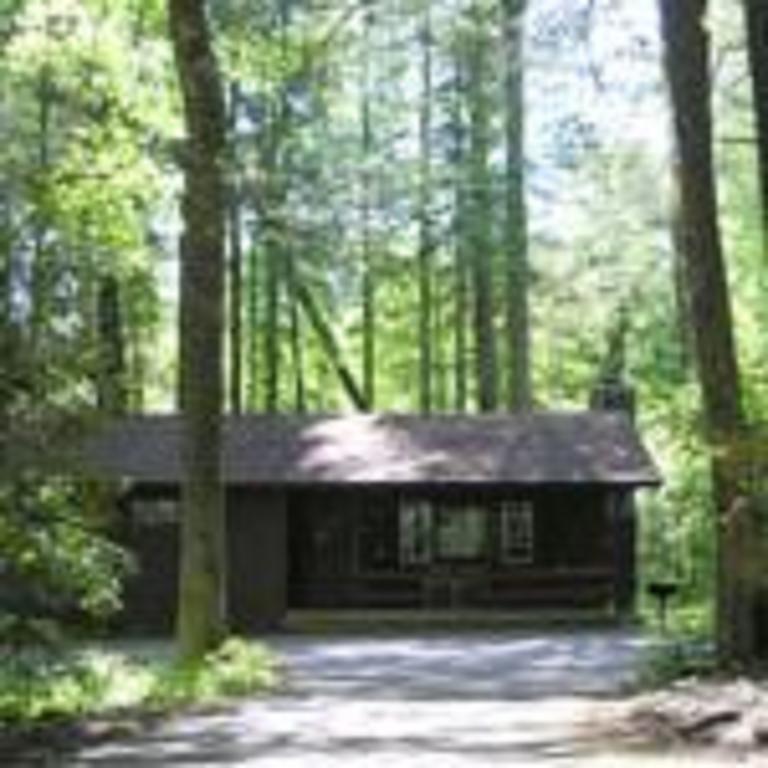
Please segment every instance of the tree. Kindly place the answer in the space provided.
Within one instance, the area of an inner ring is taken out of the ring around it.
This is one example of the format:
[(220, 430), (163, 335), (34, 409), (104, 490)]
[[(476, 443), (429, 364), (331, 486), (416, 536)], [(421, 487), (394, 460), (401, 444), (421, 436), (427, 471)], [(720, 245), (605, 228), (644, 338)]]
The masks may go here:
[(758, 173), (761, 202), (762, 243), (764, 252), (768, 256), (768, 2), (764, 0), (744, 0), (746, 16), (747, 42), (747, 51), (752, 84), (752, 97), (757, 139)]
[(97, 309), (99, 328), (99, 343), (97, 385), (97, 405), (100, 411), (111, 416), (118, 416), (125, 413), (127, 404), (125, 361), (125, 345), (120, 284), (114, 276), (105, 275), (98, 286)]
[(735, 456), (745, 425), (725, 264), (721, 244), (712, 151), (711, 85), (709, 71), (709, 41), (706, 0), (660, 0), (665, 69), (670, 91), (677, 156), (680, 203), (680, 240), (689, 290), (689, 305), (697, 367), (711, 456), (712, 485), (718, 543), (718, 564), (717, 623), (719, 650), (724, 660), (747, 660), (751, 656), (753, 643), (752, 620), (754, 601), (751, 589), (752, 565), (747, 550), (750, 509), (743, 501), (738, 462)]
[(360, 100), (362, 173), (360, 197), (360, 210), (362, 246), (362, 286), (363, 384), (364, 396), (369, 408), (373, 408), (376, 400), (376, 281), (374, 265), (372, 234), (372, 174), (371, 170), (373, 145), (373, 132), (371, 86), (371, 54), (370, 50), (371, 36), (374, 18), (370, 0), (364, 0), (363, 14), (361, 96)]
[(461, 53), (455, 49), (450, 122), (453, 141), (452, 156), (454, 190), (452, 227), (453, 243), (453, 283), (452, 290), (454, 299), (453, 346), (454, 409), (458, 412), (466, 411), (467, 404), (467, 332), (468, 296), (467, 219), (466, 168), (466, 130), (463, 97), (463, 70)]
[(508, 410), (526, 409), (532, 404), (528, 296), (529, 273), (527, 247), (527, 213), (525, 197), (524, 98), (524, 17), (526, 6), (525, 0), (502, 0), (505, 72), (504, 81), (505, 100), (504, 107), (506, 153), (505, 208), (504, 230), (507, 267), (506, 282), (506, 317), (507, 381), (506, 398)]
[(218, 644), (225, 633), (224, 584), (225, 580), (224, 501), (220, 473), (221, 420), (223, 400), (223, 361), (224, 249), (226, 210), (224, 171), (226, 122), (224, 99), (206, 16), (204, 0), (169, 0), (169, 25), (182, 97), (187, 139), (183, 157), (185, 186), (182, 204), (184, 228), (181, 246), (180, 393), (183, 422), (183, 466), (180, 581), (177, 631), (180, 651), (184, 658), (197, 658)]
[(491, 105), (488, 88), (491, 75), (490, 58), (491, 47), (484, 10), (476, 3), (471, 10), (466, 53), (467, 107), (469, 121), (468, 182), (467, 220), (472, 277), (475, 368), (477, 383), (477, 400), (480, 411), (494, 411), (498, 404), (496, 336), (494, 322), (493, 268), (490, 179), (488, 165), (489, 158)]
[(233, 154), (227, 198), (228, 218), (229, 302), (229, 405), (232, 413), (239, 414), (243, 409), (243, 330), (242, 326), (243, 310), (243, 259), (242, 236), (242, 217), (241, 213), (242, 199), (240, 188), (236, 138), (237, 126), (240, 108), (239, 86), (237, 82), (232, 82), (229, 89), (228, 121), (229, 141)]
[(432, 216), (430, 199), (432, 182), (431, 142), (433, 97), (432, 29), (430, 0), (426, 0), (419, 32), (422, 52), (421, 73), (421, 88), (419, 116), (419, 152), (418, 205), (417, 218), (419, 230), (418, 241), (419, 326), (419, 410), (423, 413), (430, 413), (433, 406), (433, 372), (434, 360), (433, 337), (434, 313), (434, 283), (433, 268), (434, 254)]

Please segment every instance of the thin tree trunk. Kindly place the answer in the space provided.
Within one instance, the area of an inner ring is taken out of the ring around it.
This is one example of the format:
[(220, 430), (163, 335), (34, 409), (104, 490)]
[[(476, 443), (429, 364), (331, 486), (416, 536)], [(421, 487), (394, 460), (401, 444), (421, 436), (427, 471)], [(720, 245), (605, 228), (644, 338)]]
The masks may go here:
[(448, 390), (446, 372), (444, 338), (445, 340), (445, 311), (446, 303), (444, 299), (443, 280), (444, 272), (438, 269), (434, 276), (433, 301), (432, 345), (433, 349), (433, 403), (435, 411), (442, 412), (448, 410)]
[[(39, 74), (37, 88), (37, 119), (38, 125), (37, 170), (37, 197), (33, 219), (33, 241), (29, 296), (31, 311), (29, 325), (28, 354), (33, 359), (41, 355), (45, 323), (49, 313), (48, 300), (52, 279), (52, 259), (47, 250), (46, 238), (47, 230), (44, 212), (49, 185), (52, 108), (51, 96), (52, 92), (52, 78), (49, 66), (44, 63)], [(32, 377), (30, 384), (33, 388), (37, 399), (44, 397), (44, 375)]]
[(482, 411), (496, 410), (498, 403), (496, 339), (494, 324), (493, 267), (490, 217), (491, 201), (488, 165), (490, 138), (490, 103), (487, 89), (490, 78), (489, 54), (491, 43), (482, 9), (476, 6), (473, 10), (474, 24), (470, 34), (467, 67), (468, 85), (469, 137), (469, 195), (468, 228), (470, 240), (474, 307), (475, 361), (478, 408)]
[(229, 133), (235, 162), (230, 171), (230, 181), (228, 191), (229, 276), (229, 357), (230, 411), (237, 415), (243, 411), (243, 372), (242, 359), (243, 355), (242, 326), (243, 265), (242, 242), (241, 204), (236, 153), (236, 137), (239, 108), (239, 85), (234, 81), (229, 88)]
[(363, 19), (363, 65), (361, 111), (361, 144), (363, 168), (362, 173), (361, 208), (363, 273), (362, 284), (363, 318), (363, 391), (369, 407), (373, 409), (375, 402), (376, 349), (375, 328), (376, 321), (375, 302), (375, 282), (371, 225), (372, 191), (371, 157), (373, 140), (371, 107), (370, 40), (372, 24), (372, 15), (371, 0), (364, 0), (365, 8)]
[(303, 350), (303, 343), (301, 329), (301, 320), (299, 310), (299, 300), (295, 292), (296, 280), (296, 270), (295, 257), (292, 252), (287, 252), (285, 260), (286, 282), (290, 290), (290, 331), (291, 351), (294, 373), (294, 406), (297, 413), (303, 413), (307, 410)]
[(117, 278), (112, 275), (102, 276), (98, 289), (97, 305), (98, 343), (97, 403), (100, 411), (110, 416), (118, 416), (125, 413), (127, 406), (127, 397), (125, 356), (125, 336), (122, 315), (121, 291)]
[(501, 0), (504, 22), (506, 177), (505, 182), (505, 246), (507, 253), (506, 298), (507, 390), (507, 408), (512, 411), (526, 409), (531, 406), (530, 336), (528, 302), (528, 258), (527, 213), (525, 197), (524, 102), (524, 16), (526, 9), (526, 0)]
[(260, 280), (259, 259), (259, 251), (255, 243), (252, 243), (247, 264), (248, 271), (247, 284), (247, 362), (248, 382), (247, 399), (248, 409), (252, 411), (258, 409), (259, 399), (259, 297), (261, 284)]
[(418, 257), (419, 311), (419, 407), (421, 412), (428, 414), (432, 411), (433, 379), (433, 349), (432, 345), (433, 307), (433, 240), (431, 214), (431, 141), (432, 119), (432, 46), (431, 11), (429, 0), (426, 0), (420, 33), (422, 56), (421, 74), (422, 80), (419, 121), (419, 178), (418, 211), (419, 233)]
[(279, 319), (280, 293), (280, 235), (276, 230), (276, 222), (268, 221), (265, 225), (266, 232), (265, 243), (265, 284), (266, 294), (264, 344), (264, 353), (263, 357), (265, 378), (264, 384), (265, 410), (269, 413), (277, 412), (279, 403), (280, 369)]
[(364, 393), (352, 374), (351, 370), (344, 360), (340, 345), (331, 326), (324, 317), (310, 290), (294, 275), (295, 284), (292, 289), (321, 343), (327, 358), (343, 387), (345, 392), (353, 404), (358, 410), (365, 411), (369, 410), (369, 404), (366, 400)]
[(760, 197), (762, 243), (764, 258), (768, 261), (768, 2), (764, 0), (744, 0), (745, 5), (747, 36), (747, 50), (752, 84), (753, 102), (757, 140), (758, 170)]
[(453, 230), (454, 265), (453, 270), (455, 304), (454, 311), (454, 407), (457, 412), (465, 412), (467, 407), (467, 330), (468, 302), (467, 234), (466, 209), (467, 197), (465, 189), (466, 179), (466, 153), (465, 149), (466, 131), (463, 109), (463, 98), (464, 78), (460, 58), (457, 54), (455, 64), (455, 89), (452, 119), (454, 142), (453, 152), (454, 184), (454, 209), (452, 226)]
[(126, 329), (128, 341), (128, 353), (129, 361), (127, 410), (136, 413), (144, 412), (145, 406), (146, 364), (146, 353), (145, 349), (149, 343), (146, 339), (142, 329), (134, 319), (129, 319)]
[(719, 650), (724, 661), (745, 660), (752, 656), (754, 598), (751, 581), (752, 564), (743, 547), (750, 524), (750, 510), (742, 495), (740, 469), (736, 458), (744, 427), (739, 377), (725, 267), (718, 224), (716, 191), (712, 152), (711, 90), (706, 0), (660, 0), (665, 69), (670, 89), (679, 172), (682, 252), (684, 256), (698, 375), (701, 387), (708, 438), (712, 449), (712, 475), (718, 539), (718, 578), (717, 617)]
[(183, 467), (179, 603), (177, 626), (179, 649), (183, 658), (198, 658), (218, 644), (225, 634), (225, 555), (224, 494), (221, 479), (221, 421), (223, 406), (223, 351), (226, 194), (222, 170), (225, 151), (226, 116), (223, 93), (209, 32), (204, 0), (169, 0), (169, 25), (183, 101), (187, 140), (184, 156), (185, 189), (182, 201), (183, 232), (181, 248), (180, 386), (183, 421)]
[[(18, 386), (19, 355), (20, 347), (18, 335), (18, 327), (12, 311), (14, 293), (17, 289), (17, 275), (18, 267), (15, 248), (11, 232), (11, 219), (9, 198), (4, 192), (0, 195), (0, 273), (0, 435), (9, 435), (11, 425), (11, 413)], [(8, 459), (6, 452), (10, 447), (7, 440), (0, 439), (0, 476), (4, 473)]]

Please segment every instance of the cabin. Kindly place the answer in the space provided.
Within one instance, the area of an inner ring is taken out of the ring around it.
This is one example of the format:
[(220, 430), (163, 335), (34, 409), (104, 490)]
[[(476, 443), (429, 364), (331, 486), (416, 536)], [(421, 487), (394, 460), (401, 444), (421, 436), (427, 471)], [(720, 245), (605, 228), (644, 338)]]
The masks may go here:
[[(505, 612), (590, 609), (617, 616), (631, 612), (635, 590), (635, 490), (658, 485), (661, 479), (627, 412), (598, 408), (579, 412), (532, 412), (502, 415), (249, 415), (227, 417), (223, 426), (223, 479), (225, 483), (228, 568), (227, 601), (230, 625), (239, 633), (277, 627), (303, 611)], [(88, 444), (90, 472), (121, 484), (119, 537), (135, 554), (139, 566), (125, 586), (124, 624), (147, 631), (166, 631), (172, 628), (177, 589), (181, 422), (178, 416), (151, 415), (126, 418), (103, 429)]]

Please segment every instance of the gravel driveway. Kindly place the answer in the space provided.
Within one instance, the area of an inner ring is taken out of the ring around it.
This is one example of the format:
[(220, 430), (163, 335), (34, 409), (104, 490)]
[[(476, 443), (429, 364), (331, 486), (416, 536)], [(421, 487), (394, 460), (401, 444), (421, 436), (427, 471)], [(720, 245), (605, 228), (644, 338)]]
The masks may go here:
[(132, 739), (91, 748), (62, 766), (258, 766), (262, 768), (327, 768), (364, 767), (463, 768), (471, 766), (554, 766), (687, 765), (680, 755), (670, 763), (635, 755), (628, 764), (611, 753), (592, 727), (633, 672), (647, 644), (637, 636), (623, 631), (472, 634), (359, 637), (278, 637), (273, 642), (287, 664), (286, 689), (270, 697), (244, 702), (230, 712), (182, 717)]

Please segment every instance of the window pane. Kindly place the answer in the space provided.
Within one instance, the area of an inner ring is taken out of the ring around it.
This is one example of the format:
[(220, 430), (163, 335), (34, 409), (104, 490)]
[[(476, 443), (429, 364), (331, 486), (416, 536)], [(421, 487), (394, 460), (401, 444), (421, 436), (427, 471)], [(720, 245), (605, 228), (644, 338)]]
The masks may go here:
[(534, 543), (533, 508), (531, 502), (523, 501), (515, 501), (502, 504), (502, 516), (501, 520), (502, 536), (502, 561), (509, 563), (529, 563), (533, 561)]
[(179, 502), (174, 499), (169, 499), (157, 498), (155, 499), (142, 499), (133, 501), (132, 506), (134, 521), (141, 526), (156, 526), (172, 524), (178, 522), (178, 516)]
[(404, 566), (424, 565), (429, 563), (432, 558), (432, 512), (431, 505), (425, 501), (411, 501), (404, 504), (400, 510), (400, 537), (401, 561)]
[(449, 559), (477, 559), (482, 557), (486, 551), (487, 533), (487, 511), (479, 507), (446, 507), (440, 509), (438, 517), (437, 540), (438, 554), (440, 558)]
[(358, 570), (362, 572), (370, 572), (396, 570), (398, 563), (398, 537), (397, 518), (392, 514), (390, 509), (367, 509), (362, 512), (357, 533), (357, 542)]

